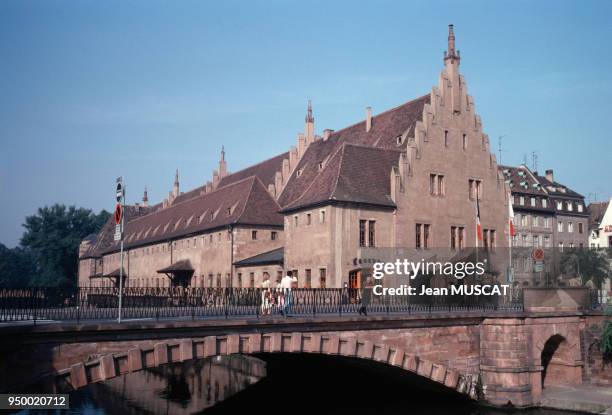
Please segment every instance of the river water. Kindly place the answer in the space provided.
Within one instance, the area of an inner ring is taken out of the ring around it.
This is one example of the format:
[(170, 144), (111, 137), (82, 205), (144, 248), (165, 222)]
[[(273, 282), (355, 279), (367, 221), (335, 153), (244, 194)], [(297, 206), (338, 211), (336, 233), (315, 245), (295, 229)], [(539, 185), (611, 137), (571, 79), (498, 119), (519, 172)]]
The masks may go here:
[(312, 355), (277, 354), (253, 357), (237, 355), (198, 360), (141, 371), (92, 385), (70, 394), (70, 410), (60, 413), (105, 415), (126, 414), (193, 414), (203, 412), (207, 414), (255, 414), (284, 415), (288, 414), (415, 415), (499, 415), (513, 413), (520, 415), (562, 415), (568, 412), (538, 409), (524, 411), (495, 409), (478, 406), (415, 375), (379, 364), (350, 359)]

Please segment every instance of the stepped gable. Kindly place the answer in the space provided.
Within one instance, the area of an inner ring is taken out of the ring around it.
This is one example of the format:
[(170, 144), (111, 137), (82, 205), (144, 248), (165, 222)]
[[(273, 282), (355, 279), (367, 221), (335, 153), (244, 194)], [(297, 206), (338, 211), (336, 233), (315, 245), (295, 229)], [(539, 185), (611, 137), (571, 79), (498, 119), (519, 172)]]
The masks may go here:
[(372, 147), (361, 146), (347, 143), (343, 143), (323, 169), (299, 198), (283, 209), (285, 212), (322, 204), (330, 202), (346, 202), (389, 207), (396, 207), (391, 197), (391, 172), (393, 167), (397, 167), (401, 152), (397, 150), (388, 150)]
[[(225, 226), (237, 224), (279, 226), (283, 226), (283, 217), (278, 212), (280, 207), (267, 191), (259, 178), (252, 176), (213, 191), (187, 200), (180, 203), (174, 203), (168, 207), (128, 222), (124, 234), (124, 248), (130, 248), (155, 243), (202, 232)], [(115, 242), (104, 253), (114, 252), (119, 249), (119, 244)]]
[(407, 139), (398, 147), (397, 143), (397, 137), (414, 130), (415, 123), (422, 119), (424, 106), (430, 102), (430, 95), (428, 94), (372, 117), (372, 123), (370, 131), (366, 131), (366, 120), (332, 133), (327, 140), (317, 140), (310, 144), (291, 176), (279, 198), (279, 204), (284, 207), (292, 206), (296, 202), (315, 179), (320, 171), (320, 163), (326, 164), (328, 158), (335, 154), (343, 143), (355, 144), (362, 146), (375, 147), (381, 149), (391, 149), (400, 150), (405, 147)]

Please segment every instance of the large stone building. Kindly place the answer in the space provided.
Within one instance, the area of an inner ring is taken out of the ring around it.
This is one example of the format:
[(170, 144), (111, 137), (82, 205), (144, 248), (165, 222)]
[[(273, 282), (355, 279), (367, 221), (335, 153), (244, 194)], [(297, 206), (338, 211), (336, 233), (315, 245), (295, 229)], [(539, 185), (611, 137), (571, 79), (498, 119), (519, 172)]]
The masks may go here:
[[(442, 247), (456, 251), (478, 244), (489, 249), (508, 246), (507, 227), (509, 193), (495, 159), (463, 76), (459, 72), (460, 56), (451, 24), (449, 28), (448, 46), (438, 84), (427, 94), (376, 115), (367, 107), (365, 119), (340, 130), (324, 130), (322, 137), (315, 135), (315, 124), (310, 103), (305, 117), (305, 131), (297, 135), (297, 145), (287, 152), (235, 173), (228, 173), (224, 153), (210, 183), (185, 193), (179, 192), (178, 173), (173, 190), (161, 204), (129, 207), (126, 226), (124, 271), (129, 286), (166, 286), (172, 284), (189, 284), (199, 286), (258, 286), (264, 278), (277, 279), (285, 269), (294, 271), (301, 287), (338, 287), (348, 283), (355, 288), (362, 284), (361, 252), (366, 247), (403, 247), (422, 250)], [(112, 241), (113, 224), (109, 223), (99, 234), (85, 240), (81, 247), (79, 285), (115, 284), (120, 264), (119, 245)], [(476, 239), (476, 211), (478, 199), (483, 240)]]

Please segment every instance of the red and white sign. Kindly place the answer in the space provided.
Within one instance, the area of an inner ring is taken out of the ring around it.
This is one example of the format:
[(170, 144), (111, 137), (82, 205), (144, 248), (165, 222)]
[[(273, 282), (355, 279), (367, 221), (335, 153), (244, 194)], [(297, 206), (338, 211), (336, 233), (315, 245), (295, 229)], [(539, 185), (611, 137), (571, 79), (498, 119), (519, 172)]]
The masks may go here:
[(542, 261), (544, 258), (544, 253), (543, 249), (539, 248), (533, 250), (532, 255), (533, 259), (537, 261)]
[(114, 213), (114, 218), (117, 225), (120, 225), (121, 223), (122, 218), (123, 214), (123, 209), (121, 204), (119, 203), (117, 203)]

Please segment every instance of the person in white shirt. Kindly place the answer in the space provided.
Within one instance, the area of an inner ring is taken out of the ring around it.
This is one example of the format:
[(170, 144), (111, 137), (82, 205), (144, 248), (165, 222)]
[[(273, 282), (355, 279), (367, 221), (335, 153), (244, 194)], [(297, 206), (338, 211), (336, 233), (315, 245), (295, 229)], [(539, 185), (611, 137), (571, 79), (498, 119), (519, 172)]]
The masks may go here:
[(281, 279), (280, 286), (282, 292), (283, 300), (283, 306), (280, 313), (286, 316), (290, 312), (291, 306), (291, 290), (293, 283), (292, 272), (287, 270), (287, 274)]

